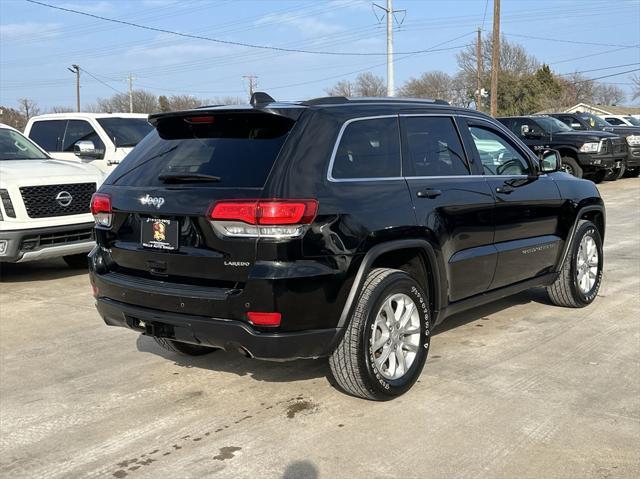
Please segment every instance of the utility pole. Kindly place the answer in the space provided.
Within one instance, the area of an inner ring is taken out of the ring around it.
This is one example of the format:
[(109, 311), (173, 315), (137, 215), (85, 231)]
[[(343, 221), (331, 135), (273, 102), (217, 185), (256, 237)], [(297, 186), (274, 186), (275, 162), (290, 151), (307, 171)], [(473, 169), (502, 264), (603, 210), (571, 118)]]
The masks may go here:
[(73, 64), (70, 69), (68, 66), (68, 70), (76, 74), (76, 93), (77, 107), (77, 111), (80, 112), (81, 111), (80, 102), (80, 69), (79, 65), (75, 64)]
[(130, 113), (133, 113), (133, 81), (134, 77), (130, 74), (129, 74), (128, 78), (129, 104)]
[[(396, 13), (402, 13), (406, 14), (406, 10), (393, 10), (392, 0), (386, 0), (386, 8), (374, 3), (373, 6), (375, 12), (376, 7), (383, 11), (386, 16), (387, 53), (387, 96), (392, 98), (395, 94), (394, 79), (393, 48), (393, 24), (395, 16), (393, 15)], [(404, 16), (402, 20), (400, 24), (404, 21)]]
[(491, 107), (491, 111), (490, 112), (492, 116), (497, 116), (498, 90), (498, 79), (500, 60), (500, 0), (494, 0), (493, 26), (492, 39), (492, 59), (490, 103)]
[(257, 87), (257, 82), (258, 76), (251, 74), (249, 75), (244, 75), (242, 78), (248, 81), (248, 85), (249, 99), (252, 97), (254, 92)]
[(476, 51), (477, 58), (477, 78), (476, 101), (476, 110), (481, 111), (481, 93), (482, 95), (481, 86), (482, 65), (481, 30), (482, 29), (478, 28), (477, 33), (477, 53)]

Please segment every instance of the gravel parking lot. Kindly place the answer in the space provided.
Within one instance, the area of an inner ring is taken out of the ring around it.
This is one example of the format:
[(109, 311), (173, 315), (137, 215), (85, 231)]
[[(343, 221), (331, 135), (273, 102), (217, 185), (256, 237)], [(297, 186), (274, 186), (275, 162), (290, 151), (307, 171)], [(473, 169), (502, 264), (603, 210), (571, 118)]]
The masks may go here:
[(54, 478), (89, 477), (254, 477), (321, 478), (345, 477), (636, 478), (640, 473), (640, 179), (625, 179), (599, 187), (606, 201), (608, 227), (605, 244), (605, 278), (599, 299), (587, 309), (575, 310), (550, 307), (544, 290), (533, 290), (448, 319), (434, 337), (427, 365), (418, 384), (407, 395), (388, 403), (367, 402), (343, 395), (329, 384), (326, 361), (258, 362), (225, 351), (199, 358), (175, 357), (163, 351), (152, 340), (122, 329), (106, 327), (95, 311), (86, 274), (70, 270), (60, 261), (6, 267), (0, 293), (1, 476), (6, 477)]

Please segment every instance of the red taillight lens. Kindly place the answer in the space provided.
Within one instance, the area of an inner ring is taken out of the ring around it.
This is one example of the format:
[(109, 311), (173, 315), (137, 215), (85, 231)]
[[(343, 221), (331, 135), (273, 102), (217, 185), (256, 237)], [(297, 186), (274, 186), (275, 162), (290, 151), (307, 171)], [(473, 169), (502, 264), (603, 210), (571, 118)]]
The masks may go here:
[(105, 194), (95, 193), (91, 199), (91, 213), (93, 214), (96, 224), (107, 227), (111, 226), (112, 215), (111, 198), (109, 195)]
[(248, 312), (247, 315), (248, 318), (251, 323), (258, 326), (279, 326), (281, 321), (281, 313), (273, 312)]
[(217, 202), (211, 212), (210, 217), (213, 220), (241, 221), (253, 225), (279, 225), (310, 224), (316, 216), (318, 205), (317, 200), (245, 200), (243, 201), (221, 201)]

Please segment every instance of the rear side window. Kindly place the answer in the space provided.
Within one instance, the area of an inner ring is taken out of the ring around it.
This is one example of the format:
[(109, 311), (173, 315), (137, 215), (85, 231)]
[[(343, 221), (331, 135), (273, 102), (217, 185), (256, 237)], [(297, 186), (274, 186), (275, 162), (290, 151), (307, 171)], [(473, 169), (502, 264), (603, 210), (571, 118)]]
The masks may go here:
[(452, 119), (448, 117), (406, 117), (402, 119), (403, 130), (406, 140), (406, 148), (404, 157), (405, 163), (404, 176), (449, 176), (468, 175), (469, 171), (464, 156), (464, 151)]
[(262, 187), (287, 137), (295, 122), (288, 118), (272, 114), (260, 113), (232, 113), (208, 114), (204, 112), (197, 116), (189, 117), (171, 117), (159, 120), (155, 130), (149, 134), (128, 154), (114, 174), (112, 183), (127, 186), (165, 185), (158, 177), (164, 175), (208, 175), (219, 177), (218, 181), (207, 183), (189, 182), (189, 186), (240, 187)]
[(79, 141), (93, 141), (95, 148), (104, 149), (104, 144), (94, 129), (87, 121), (81, 120), (69, 120), (65, 132), (62, 151), (67, 152), (73, 152), (75, 143)]
[(45, 121), (38, 121), (34, 122), (28, 136), (46, 151), (55, 152), (61, 151), (63, 137), (67, 120), (47, 120)]
[(331, 173), (331, 177), (337, 179), (357, 179), (401, 177), (401, 167), (398, 120), (394, 117), (357, 120), (347, 124), (336, 150)]

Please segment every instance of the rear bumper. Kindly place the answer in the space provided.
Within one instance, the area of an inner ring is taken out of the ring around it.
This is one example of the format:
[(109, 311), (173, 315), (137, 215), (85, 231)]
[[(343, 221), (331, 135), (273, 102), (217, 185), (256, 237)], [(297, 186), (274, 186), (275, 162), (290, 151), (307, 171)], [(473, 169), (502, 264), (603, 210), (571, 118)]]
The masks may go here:
[(0, 231), (0, 239), (3, 243), (0, 256), (0, 262), (9, 262), (13, 263), (60, 257), (68, 255), (87, 253), (96, 245), (93, 239), (93, 222), (89, 223), (30, 229)]
[(107, 325), (125, 327), (152, 336), (163, 337), (189, 343), (220, 348), (227, 350), (241, 350), (258, 359), (285, 360), (322, 357), (330, 355), (340, 335), (340, 328), (311, 330), (283, 333), (273, 333), (257, 331), (247, 324), (240, 321), (166, 312), (127, 304), (107, 298), (99, 297), (96, 302), (96, 307)]

